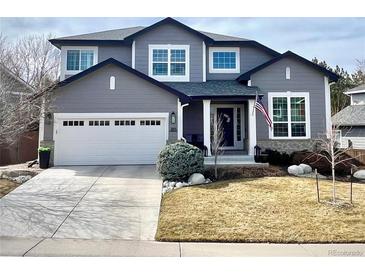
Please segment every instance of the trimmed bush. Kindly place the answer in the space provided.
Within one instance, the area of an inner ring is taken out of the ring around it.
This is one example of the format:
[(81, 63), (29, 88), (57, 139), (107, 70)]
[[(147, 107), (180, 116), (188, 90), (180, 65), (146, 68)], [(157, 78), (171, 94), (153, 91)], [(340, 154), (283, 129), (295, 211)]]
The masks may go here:
[(173, 144), (167, 145), (160, 153), (158, 157), (157, 166), (158, 171), (163, 180), (177, 181), (178, 180), (186, 180), (191, 174), (196, 173), (202, 173), (204, 169), (204, 159), (202, 151), (198, 148), (194, 146), (187, 143), (182, 142), (178, 142)]
[(268, 149), (262, 153), (269, 155), (268, 156), (268, 160), (269, 164), (273, 165), (286, 166), (290, 164), (290, 155), (289, 155), (285, 152), (282, 153), (276, 150), (272, 150)]

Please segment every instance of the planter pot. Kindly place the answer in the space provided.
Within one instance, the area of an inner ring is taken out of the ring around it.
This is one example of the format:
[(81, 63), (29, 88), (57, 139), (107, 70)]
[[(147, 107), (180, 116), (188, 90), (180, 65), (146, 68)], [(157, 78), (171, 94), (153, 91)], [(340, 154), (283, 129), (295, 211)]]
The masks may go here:
[(40, 152), (39, 153), (39, 167), (42, 169), (47, 169), (49, 167), (50, 155), (51, 152), (49, 151), (42, 151)]

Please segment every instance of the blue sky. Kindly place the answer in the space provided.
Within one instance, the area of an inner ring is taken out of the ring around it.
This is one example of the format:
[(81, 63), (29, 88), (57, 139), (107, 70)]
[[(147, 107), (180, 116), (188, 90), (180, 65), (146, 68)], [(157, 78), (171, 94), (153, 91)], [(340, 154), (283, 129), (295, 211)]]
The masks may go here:
[[(315, 57), (326, 60), (332, 66), (339, 65), (352, 72), (356, 65), (356, 59), (365, 59), (365, 18), (252, 18), (193, 18), (175, 18), (196, 29), (253, 39), (280, 52), (290, 50), (308, 59)], [(51, 33), (55, 36), (65, 36), (112, 29), (136, 26), (147, 26), (161, 19), (149, 17), (139, 18), (67, 18), (28, 18), (0, 18), (0, 31), (11, 40), (23, 35), (39, 33), (47, 34)]]

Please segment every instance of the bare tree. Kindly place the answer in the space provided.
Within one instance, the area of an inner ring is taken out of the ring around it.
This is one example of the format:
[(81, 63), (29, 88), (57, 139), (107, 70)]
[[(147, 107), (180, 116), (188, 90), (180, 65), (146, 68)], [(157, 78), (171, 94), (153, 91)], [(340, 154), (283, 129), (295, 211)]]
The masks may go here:
[(58, 80), (59, 62), (59, 54), (57, 50), (52, 48), (52, 46), (44, 35), (24, 37), (12, 43), (7, 41), (3, 35), (0, 35), (0, 68), (1, 72), (0, 79), (0, 144), (8, 145), (17, 141), (22, 134), (38, 128), (40, 117), (51, 111), (52, 103), (51, 89), (54, 87)]
[(223, 121), (223, 117), (220, 115), (213, 123), (213, 134), (211, 144), (212, 154), (213, 152), (214, 158), (215, 177), (217, 180), (218, 176), (218, 167), (217, 163), (218, 161), (218, 157), (223, 154), (223, 152), (222, 148), (224, 145), (224, 138)]
[[(342, 128), (340, 123), (332, 126), (332, 128), (325, 134), (319, 138), (316, 139), (317, 145), (317, 149), (307, 157), (310, 158), (314, 155), (317, 159), (312, 163), (314, 163), (321, 159), (325, 159), (329, 163), (331, 168), (332, 186), (332, 203), (336, 205), (336, 172), (336, 168), (338, 165), (352, 162), (355, 159), (363, 155), (359, 155), (355, 157), (350, 156), (348, 153), (352, 148), (351, 146), (342, 147), (338, 140), (338, 134)], [(352, 129), (347, 129), (344, 138)]]

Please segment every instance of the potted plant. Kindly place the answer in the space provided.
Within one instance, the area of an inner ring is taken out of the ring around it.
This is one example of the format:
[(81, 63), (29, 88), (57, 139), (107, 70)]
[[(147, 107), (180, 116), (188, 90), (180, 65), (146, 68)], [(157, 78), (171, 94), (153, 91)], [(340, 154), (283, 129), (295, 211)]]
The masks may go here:
[(47, 169), (49, 166), (50, 157), (51, 149), (50, 147), (40, 147), (38, 148), (39, 156), (39, 167), (43, 169)]

